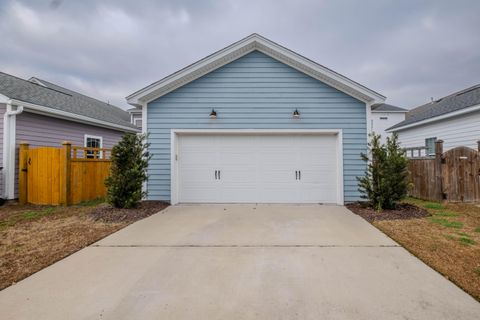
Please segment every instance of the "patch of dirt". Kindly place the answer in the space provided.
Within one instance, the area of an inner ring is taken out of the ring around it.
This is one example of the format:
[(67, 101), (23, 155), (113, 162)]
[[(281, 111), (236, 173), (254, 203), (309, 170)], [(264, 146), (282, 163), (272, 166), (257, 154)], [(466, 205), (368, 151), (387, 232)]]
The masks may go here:
[(142, 201), (138, 207), (130, 209), (125, 209), (115, 208), (109, 205), (103, 205), (96, 208), (90, 213), (90, 216), (93, 220), (98, 221), (113, 223), (118, 222), (130, 222), (139, 220), (147, 217), (160, 211), (169, 206), (169, 204), (165, 202), (159, 201)]
[[(91, 244), (123, 228), (131, 223), (151, 215), (165, 208), (168, 204), (163, 202), (155, 201), (144, 201), (135, 209), (115, 209), (105, 204), (83, 205), (64, 207), (54, 207), (23, 205), (12, 203), (6, 204), (0, 208), (0, 290), (5, 288)], [(38, 213), (45, 213), (44, 215), (24, 214), (29, 212)]]
[(369, 222), (384, 220), (400, 220), (420, 218), (431, 216), (431, 214), (425, 209), (412, 204), (406, 203), (402, 203), (398, 204), (394, 210), (389, 210), (377, 211), (365, 203), (359, 202), (354, 202), (356, 203), (347, 204), (346, 207), (353, 212), (358, 215), (359, 215)]

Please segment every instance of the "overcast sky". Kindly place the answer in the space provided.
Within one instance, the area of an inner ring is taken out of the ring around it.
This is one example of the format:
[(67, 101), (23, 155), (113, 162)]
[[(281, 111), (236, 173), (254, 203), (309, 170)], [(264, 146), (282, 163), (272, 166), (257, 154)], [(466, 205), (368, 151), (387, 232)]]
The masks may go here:
[(348, 1), (224, 0), (213, 1), (191, 0), (187, 1), (97, 0), (54, 0), (16, 1), (0, 0), (0, 70), (24, 78), (36, 76), (126, 108), (125, 96), (173, 72), (254, 32), (258, 33), (385, 95), (389, 103), (410, 108), (480, 82), (480, 1), (380, 1)]

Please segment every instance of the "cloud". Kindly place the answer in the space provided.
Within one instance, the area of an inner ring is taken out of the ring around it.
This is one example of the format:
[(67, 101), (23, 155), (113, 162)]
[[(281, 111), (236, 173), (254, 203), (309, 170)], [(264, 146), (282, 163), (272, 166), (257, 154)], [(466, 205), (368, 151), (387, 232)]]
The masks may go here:
[(177, 1), (81, 0), (56, 0), (50, 1), (0, 1), (0, 37), (2, 41), (2, 52), (0, 56), (0, 70), (26, 78), (36, 76), (126, 108), (125, 96), (253, 32), (259, 33), (287, 47), (351, 78), (387, 96), (389, 103), (411, 107), (479, 82), (480, 66), (480, 21), (477, 17), (480, 7), (479, 1), (323, 1), (306, 0), (298, 1), (276, 0), (212, 1), (181, 0)]

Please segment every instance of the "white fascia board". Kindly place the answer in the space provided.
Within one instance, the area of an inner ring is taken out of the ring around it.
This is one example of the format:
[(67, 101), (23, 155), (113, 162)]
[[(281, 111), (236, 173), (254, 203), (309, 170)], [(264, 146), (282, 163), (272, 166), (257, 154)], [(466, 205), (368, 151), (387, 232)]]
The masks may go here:
[(416, 122), (399, 127), (385, 130), (387, 132), (394, 132), (399, 131), (426, 124), (439, 121), (450, 118), (480, 110), (480, 104), (476, 105), (466, 108), (452, 112), (427, 119)]
[(137, 133), (140, 131), (137, 129), (126, 126), (114, 124), (109, 122), (92, 118), (85, 116), (72, 113), (43, 106), (17, 100), (11, 100), (12, 104), (19, 105), (23, 106), (27, 112), (35, 113), (48, 116), (86, 124), (112, 129), (129, 132)]
[(325, 83), (358, 99), (365, 102), (378, 103), (383, 103), (386, 98), (378, 93), (363, 86), (348, 78), (333, 71), (273, 42), (256, 34), (254, 34), (231, 45), (160, 80), (126, 97), (128, 103), (135, 106), (140, 106), (166, 94), (198, 78), (255, 50), (259, 51)]
[(375, 113), (407, 113), (408, 111), (409, 110), (401, 111), (381, 111), (373, 110), (370, 112)]

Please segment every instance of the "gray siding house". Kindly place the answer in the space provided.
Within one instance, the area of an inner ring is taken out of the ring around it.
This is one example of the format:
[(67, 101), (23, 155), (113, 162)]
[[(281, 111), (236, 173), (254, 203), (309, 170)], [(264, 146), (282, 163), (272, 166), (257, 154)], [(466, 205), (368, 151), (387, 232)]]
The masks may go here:
[(477, 150), (480, 137), (480, 84), (462, 90), (436, 100), (414, 108), (407, 113), (405, 120), (391, 127), (387, 131), (392, 132), (396, 132), (403, 147), (408, 148), (424, 147), (417, 156), (433, 156), (435, 152), (435, 142), (440, 139), (444, 141), (444, 151), (457, 147), (464, 146)]
[(149, 133), (150, 152), (153, 156), (148, 168), (149, 178), (146, 187), (149, 199), (169, 201), (173, 203), (203, 202), (296, 203), (330, 203), (339, 204), (360, 200), (356, 177), (364, 174), (365, 165), (359, 154), (367, 151), (367, 136), (371, 129), (371, 106), (385, 102), (384, 96), (257, 34), (253, 34), (183, 69), (128, 96), (127, 102), (142, 110), (142, 130)]
[(18, 148), (21, 141), (27, 142), (32, 146), (53, 146), (57, 147), (64, 141), (70, 141), (74, 145), (81, 146), (111, 148), (121, 137), (125, 132), (139, 132), (138, 128), (130, 123), (130, 115), (121, 109), (54, 84), (37, 78), (26, 80), (0, 72), (0, 141), (1, 145), (0, 166), (4, 168), (1, 173), (0, 194), (4, 199), (14, 199), (18, 197)]

